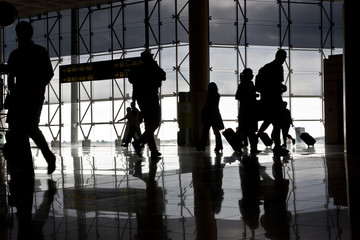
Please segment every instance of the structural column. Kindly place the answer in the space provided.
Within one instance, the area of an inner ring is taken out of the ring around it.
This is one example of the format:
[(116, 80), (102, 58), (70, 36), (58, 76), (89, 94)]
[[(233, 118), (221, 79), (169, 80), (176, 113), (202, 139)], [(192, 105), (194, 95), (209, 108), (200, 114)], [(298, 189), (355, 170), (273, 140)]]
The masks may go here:
[[(78, 101), (78, 83), (74, 82), (72, 83), (71, 84), (71, 128), (70, 126), (71, 132), (71, 144), (77, 144), (78, 142), (78, 119), (79, 115), (78, 110), (79, 112), (78, 105), (79, 105)], [(79, 56), (78, 51), (79, 47), (78, 36), (78, 10), (76, 9), (72, 9), (71, 12), (71, 64), (75, 64), (79, 63)]]
[(358, 68), (360, 63), (359, 59), (358, 38), (356, 29), (358, 29), (358, 13), (357, 2), (352, 0), (344, 0), (343, 19), (344, 24), (343, 53), (343, 74), (344, 83), (343, 87), (344, 105), (344, 138), (346, 173), (347, 180), (348, 204), (349, 217), (351, 228), (351, 239), (360, 239), (360, 231), (358, 225), (358, 220), (360, 212), (360, 205), (359, 207), (360, 197), (358, 193), (360, 187), (360, 181), (359, 177), (360, 163), (359, 138), (360, 134), (359, 119), (359, 93), (360, 89), (359, 72)]
[(356, 30), (358, 28), (357, 9), (355, 5), (355, 1), (345, 0), (344, 3), (344, 22), (343, 55), (344, 59), (343, 59), (344, 99), (344, 131), (345, 151), (349, 154), (359, 154), (359, 139), (360, 133), (358, 113), (359, 115), (359, 102), (360, 82), (358, 78), (359, 72), (358, 68), (360, 63), (359, 58), (358, 38)]
[(209, 15), (208, 0), (189, 0), (189, 44), (190, 78), (190, 91), (191, 103), (192, 125), (192, 145), (196, 144), (199, 140), (202, 132), (201, 111), (206, 100), (207, 88), (209, 81)]

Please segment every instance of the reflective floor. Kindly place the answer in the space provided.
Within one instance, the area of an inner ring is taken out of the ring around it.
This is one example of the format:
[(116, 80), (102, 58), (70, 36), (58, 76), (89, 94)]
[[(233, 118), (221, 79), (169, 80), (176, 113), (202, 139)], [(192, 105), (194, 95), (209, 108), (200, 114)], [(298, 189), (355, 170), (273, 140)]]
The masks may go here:
[[(16, 187), (23, 188), (22, 194), (15, 196), (9, 192), (9, 177), (6, 173), (5, 159), (1, 158), (0, 213), (0, 239), (16, 239), (20, 235), (30, 229), (34, 239), (318, 239), (351, 239), (351, 232), (347, 202), (347, 193), (345, 164), (342, 151), (335, 148), (326, 148), (320, 143), (311, 148), (301, 144), (287, 146), (291, 153), (290, 157), (274, 157), (272, 151), (259, 144), (264, 151), (256, 157), (236, 155), (226, 143), (222, 154), (217, 155), (208, 149), (205, 153), (197, 152), (192, 148), (180, 147), (170, 143), (159, 146), (163, 156), (158, 163), (149, 163), (148, 153), (145, 148), (144, 159), (139, 159), (131, 149), (117, 148), (111, 144), (87, 148), (67, 146), (53, 149), (57, 156), (57, 170), (50, 176), (46, 175), (47, 164), (36, 148), (32, 148), (35, 168), (35, 180), (23, 183)], [(15, 207), (16, 198), (20, 198), (25, 207)], [(24, 220), (19, 222), (20, 214)], [(31, 239), (28, 234), (24, 239)]]

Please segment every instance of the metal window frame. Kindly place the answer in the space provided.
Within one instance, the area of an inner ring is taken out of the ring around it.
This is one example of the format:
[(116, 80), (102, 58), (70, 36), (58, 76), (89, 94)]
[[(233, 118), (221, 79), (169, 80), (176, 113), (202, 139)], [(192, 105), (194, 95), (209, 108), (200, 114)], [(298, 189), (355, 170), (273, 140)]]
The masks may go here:
[[(86, 8), (87, 12), (77, 29), (80, 43), (87, 52), (81, 56), (86, 58), (89, 63), (97, 53), (93, 53), (92, 42), (93, 33), (92, 24), (92, 12), (109, 9), (110, 23), (108, 27), (111, 42), (109, 52), (104, 54), (110, 55), (111, 59), (120, 54), (123, 59), (128, 53), (134, 51), (139, 52), (143, 49), (128, 49), (125, 44), (127, 35), (126, 6), (135, 4), (147, 6), (147, 15), (143, 18), (147, 26), (147, 36), (152, 38), (156, 44), (149, 47), (156, 51), (155, 56), (158, 60), (160, 65), (162, 60), (161, 51), (166, 48), (175, 48), (175, 62), (172, 70), (175, 74), (175, 91), (172, 95), (161, 92), (161, 101), (169, 96), (178, 98), (179, 86), (180, 81), (185, 81), (189, 86), (190, 80), (181, 70), (186, 69), (185, 63), (189, 55), (180, 56), (179, 51), (180, 47), (187, 46), (187, 43), (181, 43), (178, 35), (180, 30), (188, 32), (186, 24), (181, 17), (188, 7), (188, 1), (175, 0), (173, 19), (174, 18), (175, 38), (172, 44), (164, 44), (161, 40), (162, 27), (161, 8), (161, 0), (149, 1), (145, 0), (128, 3), (123, 0), (117, 2)], [(288, 56), (286, 63), (286, 81), (288, 85), (290, 106), (292, 98), (305, 96), (296, 96), (291, 92), (292, 76), (294, 72), (291, 64), (293, 51), (319, 51), (321, 56), (320, 62), (327, 57), (324, 53), (330, 49), (331, 55), (334, 49), (333, 36), (333, 0), (329, 1), (320, 0), (316, 1), (304, 1), (298, 2), (290, 0), (278, 0), (279, 12), (279, 20), (278, 24), (279, 34), (279, 48), (287, 48)], [(117, 138), (121, 137), (125, 127), (123, 123), (116, 123), (116, 119), (126, 111), (124, 107), (127, 99), (123, 89), (127, 87), (125, 79), (111, 79), (111, 96), (107, 99), (93, 99), (93, 83), (79, 83), (79, 97), (78, 101), (79, 107), (79, 119), (78, 126), (84, 139), (88, 139), (93, 127), (100, 124), (107, 124), (112, 125)], [(292, 22), (290, 6), (295, 4), (312, 4), (318, 6), (320, 15), (319, 31), (321, 42), (319, 48), (307, 49), (293, 48), (291, 41)], [(247, 10), (247, 0), (234, 0), (234, 7), (236, 14), (235, 24), (236, 38), (236, 44), (231, 46), (227, 45), (218, 45), (209, 47), (234, 47), (236, 51), (236, 69), (234, 69), (237, 83), (241, 69), (247, 67), (248, 47), (247, 30), (248, 21)], [(28, 18), (30, 22), (45, 21), (46, 30), (44, 36), (47, 48), (52, 50), (56, 56), (52, 60), (55, 70), (62, 62), (62, 55), (61, 42), (63, 33), (61, 27), (62, 11)], [(62, 111), (61, 86), (51, 83), (47, 89), (47, 99), (50, 99), (50, 95), (54, 95), (57, 102), (46, 101), (44, 105), (48, 110), (47, 123), (40, 125), (49, 129), (54, 142), (62, 140), (61, 133), (63, 129), (62, 118)], [(112, 101), (111, 119), (107, 122), (93, 122), (93, 105), (96, 101)], [(115, 29), (115, 22), (121, 18), (121, 31), (122, 37), (118, 38), (120, 33)], [(162, 119), (162, 124), (177, 121), (175, 115), (173, 119)], [(82, 30), (86, 24), (88, 28), (86, 35)], [(116, 107), (116, 101), (122, 101), (120, 108)], [(2, 55), (5, 56), (5, 47), (3, 43)], [(114, 49), (115, 43), (119, 45), (121, 49)], [(157, 32), (152, 24), (157, 23)], [(121, 98), (114, 97), (120, 92)], [(85, 121), (86, 117), (90, 117), (90, 121)], [(323, 99), (323, 95), (315, 96)], [(318, 72), (322, 79), (322, 72)], [(4, 42), (4, 30), (2, 36)], [(58, 34), (58, 38), (52, 37)], [(148, 2), (152, 4), (150, 8)], [(54, 109), (53, 105), (57, 105)]]

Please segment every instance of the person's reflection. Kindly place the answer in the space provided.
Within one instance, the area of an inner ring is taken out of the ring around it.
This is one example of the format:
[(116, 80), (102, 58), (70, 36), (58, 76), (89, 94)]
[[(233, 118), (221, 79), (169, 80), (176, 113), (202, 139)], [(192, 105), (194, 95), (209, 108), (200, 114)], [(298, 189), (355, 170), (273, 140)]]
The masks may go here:
[(36, 211), (32, 218), (32, 227), (33, 239), (39, 240), (44, 239), (43, 230), (42, 230), (49, 216), (50, 209), (51, 205), (54, 200), (54, 197), (57, 192), (56, 185), (56, 181), (50, 179), (49, 178), (47, 182), (48, 184), (48, 190), (44, 192), (43, 200), (42, 202)]
[(245, 223), (250, 229), (253, 238), (254, 236), (255, 229), (257, 229), (259, 225), (260, 207), (260, 169), (261, 167), (256, 156), (244, 156), (241, 162), (239, 169), (241, 183), (242, 195), (243, 196), (239, 203), (240, 212)]
[[(157, 185), (159, 184), (155, 179), (157, 168), (157, 163), (150, 161), (149, 164), (149, 174), (142, 174), (141, 172), (137, 172), (137, 177), (143, 180), (146, 184), (146, 196), (145, 201), (143, 205), (137, 209), (136, 215), (138, 231), (134, 239), (156, 239), (162, 240), (160, 239), (168, 240), (167, 229), (164, 220), (163, 214), (165, 209), (163, 195), (163, 189)], [(138, 161), (140, 164), (142, 162)]]
[(217, 155), (215, 159), (215, 164), (211, 166), (211, 158), (207, 157), (199, 159), (194, 159), (193, 172), (194, 200), (194, 209), (196, 224), (196, 239), (217, 239), (217, 227), (214, 214), (220, 212), (222, 202), (224, 193), (222, 187), (223, 167), (225, 166), (221, 162), (221, 155)]
[(223, 170), (225, 164), (221, 163), (222, 158), (222, 154), (216, 154), (216, 156), (214, 159), (214, 165), (211, 165), (211, 158), (205, 159), (205, 168), (204, 175), (205, 185), (209, 188), (212, 206), (213, 213), (216, 214), (220, 213), (221, 207), (222, 202), (224, 198), (224, 192), (222, 188)]
[(289, 189), (289, 180), (284, 178), (284, 176), (281, 162), (280, 157), (273, 157), (272, 174), (274, 179), (269, 176), (266, 172), (261, 169), (261, 177), (263, 178), (264, 186), (264, 215), (261, 216), (260, 221), (266, 232), (265, 236), (271, 239), (283, 239), (285, 240), (290, 239), (290, 231), (291, 213), (287, 209), (287, 205), (286, 201)]
[(239, 202), (239, 208), (245, 223), (250, 228), (253, 238), (255, 235), (255, 230), (259, 227), (260, 205), (262, 200), (264, 203), (264, 214), (260, 218), (261, 224), (265, 231), (265, 237), (272, 239), (290, 239), (290, 228), (291, 214), (287, 209), (286, 199), (288, 194), (289, 186), (289, 180), (284, 179), (280, 157), (274, 157), (273, 159), (272, 172), (273, 178), (268, 175), (266, 168), (260, 165), (257, 157), (244, 157), (241, 162), (240, 169), (239, 168), (243, 197)]
[(24, 239), (28, 240), (29, 239), (38, 240), (45, 239), (43, 233), (42, 229), (46, 222), (49, 214), (50, 207), (54, 199), (54, 195), (56, 194), (56, 182), (52, 180), (48, 179), (48, 190), (44, 192), (43, 200), (36, 212), (32, 215), (33, 200), (34, 186), (34, 178), (30, 178), (26, 181), (11, 181), (10, 186), (11, 200), (11, 204), (17, 208), (17, 212), (16, 214), (18, 222), (18, 239)]

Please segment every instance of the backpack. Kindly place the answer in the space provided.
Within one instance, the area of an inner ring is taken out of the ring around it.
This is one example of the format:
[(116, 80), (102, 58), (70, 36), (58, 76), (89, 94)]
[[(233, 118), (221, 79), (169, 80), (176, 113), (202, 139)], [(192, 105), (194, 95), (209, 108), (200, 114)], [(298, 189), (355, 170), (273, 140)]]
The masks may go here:
[(259, 71), (255, 78), (255, 88), (256, 92), (263, 93), (265, 86), (266, 83), (264, 82), (266, 81), (264, 71), (265, 71), (263, 66)]

